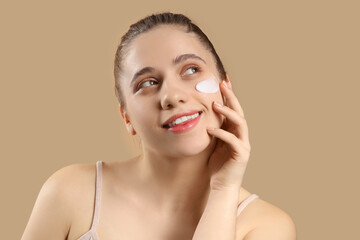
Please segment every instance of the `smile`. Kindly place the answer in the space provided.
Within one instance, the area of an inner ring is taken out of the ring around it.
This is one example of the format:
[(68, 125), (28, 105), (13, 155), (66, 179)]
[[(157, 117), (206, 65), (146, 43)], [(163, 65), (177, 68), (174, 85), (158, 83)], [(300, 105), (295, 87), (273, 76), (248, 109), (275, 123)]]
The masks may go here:
[(164, 125), (162, 127), (167, 129), (172, 132), (177, 133), (179, 133), (187, 131), (191, 129), (196, 126), (200, 119), (200, 116), (202, 112), (201, 111), (199, 112), (195, 112), (189, 113), (186, 115), (184, 114), (176, 115), (168, 120), (166, 124), (162, 124)]
[(179, 125), (180, 124), (196, 118), (200, 115), (199, 113), (195, 113), (195, 114), (189, 116), (185, 116), (178, 118), (174, 121), (167, 125), (170, 127), (170, 128), (176, 125)]

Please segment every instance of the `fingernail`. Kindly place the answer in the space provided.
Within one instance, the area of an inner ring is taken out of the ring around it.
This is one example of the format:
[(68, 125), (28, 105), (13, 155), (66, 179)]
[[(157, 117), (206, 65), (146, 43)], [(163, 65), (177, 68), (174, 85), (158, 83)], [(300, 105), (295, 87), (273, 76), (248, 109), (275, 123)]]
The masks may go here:
[(225, 83), (228, 88), (231, 89), (232, 87), (230, 80), (229, 82), (227, 82)]
[(231, 89), (232, 87), (231, 82), (229, 81), (227, 82), (226, 83), (227, 87)]
[(218, 102), (214, 101), (214, 104), (218, 107), (220, 108), (224, 106)]
[(229, 82), (229, 78), (227, 74), (226, 77), (226, 82)]
[(228, 88), (229, 88), (229, 87), (226, 81), (224, 79), (222, 82), (225, 87)]
[(228, 75), (226, 75), (226, 81), (225, 82), (227, 87), (231, 89), (232, 87), (231, 83), (229, 79)]

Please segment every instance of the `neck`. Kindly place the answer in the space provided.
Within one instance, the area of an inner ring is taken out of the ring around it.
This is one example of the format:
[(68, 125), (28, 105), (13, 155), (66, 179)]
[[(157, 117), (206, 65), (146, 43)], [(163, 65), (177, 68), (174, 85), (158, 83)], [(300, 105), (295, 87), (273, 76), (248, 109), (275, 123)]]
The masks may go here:
[(206, 204), (210, 189), (210, 178), (208, 168), (208, 163), (209, 157), (213, 150), (216, 142), (212, 141), (206, 149), (197, 155), (178, 158), (161, 155), (144, 149), (143, 154), (138, 158), (139, 174), (145, 190), (148, 194), (148, 199), (153, 202), (156, 209), (161, 212), (183, 213), (188, 212), (192, 213), (200, 211), (202, 212)]

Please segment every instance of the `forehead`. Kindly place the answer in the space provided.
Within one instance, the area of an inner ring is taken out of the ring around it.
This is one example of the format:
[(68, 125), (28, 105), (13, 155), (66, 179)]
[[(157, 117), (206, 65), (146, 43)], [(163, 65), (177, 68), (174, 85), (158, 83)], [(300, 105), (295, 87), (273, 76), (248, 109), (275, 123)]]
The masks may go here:
[(173, 59), (177, 56), (189, 53), (198, 55), (208, 63), (212, 61), (210, 52), (206, 50), (204, 46), (194, 33), (187, 33), (180, 26), (162, 25), (139, 35), (129, 44), (124, 60), (123, 58), (124, 69), (127, 74), (130, 74), (138, 69), (149, 66), (151, 67), (158, 68), (170, 66)]

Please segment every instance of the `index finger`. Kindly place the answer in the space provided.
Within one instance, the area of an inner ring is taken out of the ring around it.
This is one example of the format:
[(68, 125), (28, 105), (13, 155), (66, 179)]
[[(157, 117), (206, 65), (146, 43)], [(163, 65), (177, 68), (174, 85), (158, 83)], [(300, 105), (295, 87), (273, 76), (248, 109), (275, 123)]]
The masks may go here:
[[(244, 112), (236, 96), (232, 90), (230, 81), (227, 82), (223, 81), (222, 81), (220, 85), (220, 89), (222, 93), (226, 100), (226, 105), (235, 111), (243, 117), (244, 117)], [(228, 81), (228, 76), (227, 79)]]

